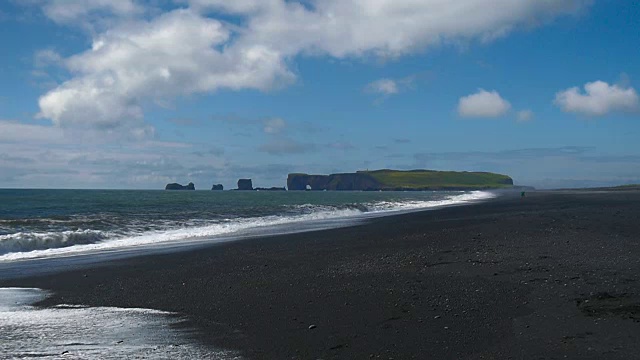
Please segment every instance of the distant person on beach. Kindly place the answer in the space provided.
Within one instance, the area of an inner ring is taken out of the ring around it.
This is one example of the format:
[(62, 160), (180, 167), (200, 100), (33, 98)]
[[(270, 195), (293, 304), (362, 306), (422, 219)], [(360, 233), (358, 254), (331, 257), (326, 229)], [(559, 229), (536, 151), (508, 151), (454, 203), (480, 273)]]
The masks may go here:
[(521, 194), (521, 198), (524, 198), (525, 196), (525, 191), (522, 191)]

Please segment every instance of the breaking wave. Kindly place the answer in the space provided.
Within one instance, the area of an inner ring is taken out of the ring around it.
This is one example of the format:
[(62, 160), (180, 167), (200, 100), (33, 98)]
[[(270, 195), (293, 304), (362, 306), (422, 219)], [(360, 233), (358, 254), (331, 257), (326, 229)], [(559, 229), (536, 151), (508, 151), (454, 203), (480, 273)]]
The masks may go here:
[(14, 252), (24, 252), (47, 249), (59, 248), (77, 245), (93, 244), (107, 239), (112, 235), (108, 232), (92, 230), (80, 230), (76, 231), (49, 232), (39, 233), (27, 233), (21, 232), (13, 234), (4, 235), (0, 235), (0, 254), (4, 254)]
[[(240, 217), (207, 219), (192, 219), (180, 222), (159, 220), (145, 226), (127, 223), (109, 230), (84, 229), (38, 232), (18, 232), (0, 235), (0, 261), (6, 261), (76, 255), (98, 251), (128, 249), (159, 245), (170, 245), (207, 240), (217, 240), (226, 236), (243, 236), (262, 233), (265, 228), (278, 229), (279, 233), (296, 232), (321, 228), (317, 225), (321, 223), (325, 227), (337, 227), (362, 218), (382, 216), (397, 212), (409, 211), (460, 204), (491, 198), (496, 195), (488, 192), (474, 191), (475, 192), (454, 194), (439, 200), (403, 201), (382, 201), (341, 205), (336, 206), (311, 204), (293, 205), (281, 210), (279, 214), (256, 217)], [(92, 222), (84, 223), (90, 226)]]

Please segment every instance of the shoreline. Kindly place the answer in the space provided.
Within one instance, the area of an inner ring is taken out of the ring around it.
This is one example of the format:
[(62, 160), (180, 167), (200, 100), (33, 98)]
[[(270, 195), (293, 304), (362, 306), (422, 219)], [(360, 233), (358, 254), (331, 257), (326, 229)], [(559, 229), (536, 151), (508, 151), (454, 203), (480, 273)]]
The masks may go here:
[[(107, 262), (142, 256), (165, 254), (195, 250), (227, 242), (244, 241), (251, 239), (320, 231), (354, 226), (367, 223), (380, 218), (424, 211), (431, 211), (454, 206), (465, 206), (495, 199), (502, 196), (515, 194), (517, 192), (477, 191), (452, 196), (446, 200), (432, 200), (441, 203), (424, 207), (412, 207), (381, 210), (371, 210), (345, 216), (332, 216), (317, 218), (305, 218), (313, 213), (281, 221), (243, 228), (231, 232), (202, 237), (185, 238), (180, 241), (170, 241), (150, 242), (139, 245), (114, 246), (123, 239), (115, 239), (109, 242), (90, 244), (81, 244), (80, 248), (70, 247), (51, 248), (45, 251), (59, 252), (58, 255), (41, 255), (39, 250), (19, 254), (26, 256), (6, 260), (0, 255), (0, 278), (12, 278), (51, 275), (57, 272), (96, 266)], [(164, 236), (163, 232), (155, 234), (142, 234), (129, 238), (134, 240), (143, 236), (150, 238)], [(97, 249), (86, 249), (85, 246), (97, 246)], [(252, 220), (259, 221), (264, 218), (258, 217)], [(170, 232), (183, 229), (173, 229), (166, 232)]]
[(197, 341), (220, 348), (238, 351), (247, 358), (469, 358), (564, 358), (633, 358), (640, 350), (640, 246), (639, 241), (640, 191), (620, 192), (532, 192), (524, 199), (503, 196), (484, 202), (382, 217), (350, 227), (243, 240), (172, 253), (130, 258), (56, 274), (28, 278), (0, 280), (0, 286), (38, 287), (55, 293), (40, 305), (72, 304), (148, 308), (179, 313), (189, 317), (189, 324), (198, 330)]

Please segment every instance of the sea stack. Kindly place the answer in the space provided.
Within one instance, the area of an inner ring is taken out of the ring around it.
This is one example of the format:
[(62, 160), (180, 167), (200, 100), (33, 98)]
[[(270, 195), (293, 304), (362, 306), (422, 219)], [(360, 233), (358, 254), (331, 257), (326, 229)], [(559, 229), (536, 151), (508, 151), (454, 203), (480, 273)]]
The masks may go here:
[(252, 184), (252, 180), (250, 179), (239, 179), (237, 183), (238, 188), (236, 189), (241, 190), (253, 190)]
[(221, 184), (215, 184), (213, 185), (211, 190), (216, 191), (220, 191), (224, 190), (223, 185)]
[(165, 190), (195, 190), (195, 186), (191, 181), (188, 185), (184, 186), (180, 184), (176, 183), (167, 184), (165, 188)]

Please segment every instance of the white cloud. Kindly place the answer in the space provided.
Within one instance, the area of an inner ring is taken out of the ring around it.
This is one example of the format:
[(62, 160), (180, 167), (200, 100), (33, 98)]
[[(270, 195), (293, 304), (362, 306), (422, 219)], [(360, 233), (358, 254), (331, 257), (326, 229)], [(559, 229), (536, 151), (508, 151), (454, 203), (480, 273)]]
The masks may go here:
[(640, 109), (640, 102), (636, 90), (630, 87), (623, 87), (619, 85), (611, 85), (602, 81), (597, 81), (584, 84), (584, 93), (577, 86), (557, 93), (555, 99), (555, 104), (561, 107), (563, 111), (567, 112), (578, 113), (590, 116), (602, 116), (612, 112), (623, 111), (635, 111)]
[(278, 0), (246, 0), (236, 1), (214, 0), (189, 0), (200, 9), (205, 8), (246, 16), (248, 20), (246, 40), (275, 46), (288, 55), (302, 51), (327, 53), (335, 57), (356, 56), (371, 52), (384, 55), (395, 56), (418, 50), (430, 45), (452, 40), (490, 39), (507, 33), (515, 27), (553, 18), (562, 14), (573, 13), (588, 4), (591, 0), (544, 1), (532, 0), (494, 0), (489, 7), (486, 0), (460, 0), (453, 2), (449, 0), (312, 0), (305, 6), (298, 2)]
[[(105, 22), (96, 28), (107, 29), (94, 34), (92, 48), (62, 61), (72, 77), (40, 98), (40, 117), (50, 119), (58, 126), (95, 126), (112, 129), (131, 122), (137, 128), (143, 122), (143, 106), (184, 95), (212, 92), (221, 89), (239, 90), (250, 89), (265, 91), (291, 83), (296, 77), (287, 64), (299, 55), (327, 55), (337, 58), (369, 56), (397, 57), (444, 43), (478, 40), (482, 41), (505, 35), (516, 28), (554, 19), (559, 16), (573, 13), (587, 6), (592, 0), (541, 1), (535, 0), (496, 0), (488, 7), (485, 0), (376, 0), (333, 0), (304, 2), (277, 0), (181, 0), (192, 7), (167, 11), (159, 16), (153, 17), (154, 12), (131, 0), (35, 0), (42, 4), (46, 15), (59, 23)], [(231, 14), (242, 20), (234, 24), (213, 19), (223, 13)], [(383, 93), (398, 92), (398, 81), (395, 87), (389, 82), (379, 88)], [(104, 15), (123, 21), (106, 21), (98, 15)]]
[(64, 139), (64, 135), (61, 129), (55, 127), (20, 123), (18, 122), (4, 120), (0, 120), (0, 143), (30, 143), (34, 142), (39, 143), (61, 143)]
[(122, 16), (132, 16), (143, 12), (143, 8), (131, 0), (41, 0), (43, 11), (47, 17), (58, 23), (68, 23), (80, 20), (91, 14), (96, 14)]
[(38, 68), (42, 68), (55, 65), (59, 65), (62, 61), (62, 57), (58, 53), (51, 49), (47, 49), (43, 50), (37, 51), (34, 57), (34, 65)]
[(517, 113), (517, 121), (520, 122), (527, 122), (532, 120), (534, 116), (534, 115), (533, 111), (529, 110), (522, 110)]
[(384, 98), (403, 92), (413, 87), (414, 82), (418, 76), (417, 73), (409, 76), (401, 78), (391, 79), (393, 78), (384, 78), (368, 83), (364, 88), (364, 92), (375, 94), (383, 96), (377, 100), (376, 99), (376, 104), (384, 100)]
[(202, 11), (206, 11), (210, 9), (222, 11), (235, 14), (248, 14), (266, 10), (270, 8), (278, 6), (280, 4), (280, 0), (265, 0), (261, 1), (253, 0), (237, 0), (233, 1), (223, 0), (183, 0), (179, 2), (190, 4), (195, 9)]
[(459, 99), (458, 110), (459, 115), (463, 117), (472, 117), (493, 118), (501, 116), (507, 113), (511, 107), (510, 103), (501, 97), (499, 93), (495, 91), (490, 92), (480, 88), (477, 93), (466, 96)]
[(129, 122), (140, 123), (143, 117), (142, 103), (147, 99), (170, 98), (181, 95), (211, 91), (221, 88), (239, 89), (250, 88), (266, 90), (279, 80), (288, 81), (294, 76), (286, 69), (283, 59), (278, 53), (263, 46), (233, 47), (223, 51), (217, 49), (228, 40), (230, 33), (219, 21), (199, 16), (188, 10), (175, 10), (151, 21), (124, 25), (113, 29), (94, 39), (92, 49), (67, 59), (66, 65), (76, 76), (40, 98), (40, 117), (51, 119), (58, 126), (95, 125), (108, 128), (113, 128)]
[(398, 83), (392, 79), (384, 79), (380, 79), (372, 82), (368, 84), (365, 88), (366, 91), (386, 95), (391, 95), (399, 93), (399, 88)]
[(286, 122), (283, 119), (279, 118), (270, 118), (272, 119), (268, 119), (264, 120), (264, 132), (268, 134), (276, 134), (282, 132), (286, 126)]

